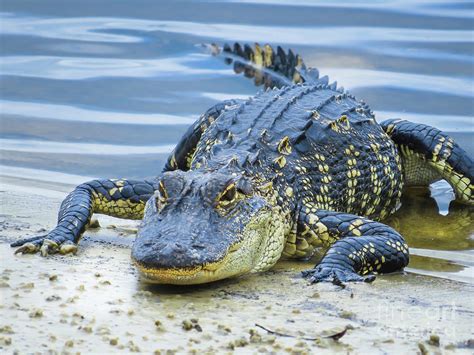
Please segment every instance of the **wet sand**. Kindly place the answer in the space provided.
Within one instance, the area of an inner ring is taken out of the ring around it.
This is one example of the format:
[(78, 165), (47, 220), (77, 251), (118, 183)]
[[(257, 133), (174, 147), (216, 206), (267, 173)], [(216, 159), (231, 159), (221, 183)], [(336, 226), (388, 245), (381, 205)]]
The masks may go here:
[[(206, 285), (190, 287), (155, 286), (142, 283), (130, 260), (130, 246), (135, 236), (130, 231), (137, 223), (98, 216), (102, 228), (87, 231), (76, 256), (51, 256), (45, 259), (37, 255), (14, 255), (8, 243), (20, 237), (41, 233), (54, 226), (60, 201), (73, 185), (5, 177), (1, 178), (0, 261), (0, 351), (8, 353), (104, 353), (137, 351), (162, 354), (181, 353), (331, 353), (335, 351), (355, 353), (412, 353), (426, 351), (433, 353), (472, 353), (474, 301), (472, 285), (410, 272), (381, 276), (372, 284), (351, 284), (344, 288), (329, 284), (308, 285), (300, 276), (300, 271), (312, 267), (310, 262), (280, 262), (270, 271)], [(338, 340), (331, 338), (345, 329), (346, 333)], [(272, 334), (261, 328), (257, 324), (269, 330), (280, 334)]]

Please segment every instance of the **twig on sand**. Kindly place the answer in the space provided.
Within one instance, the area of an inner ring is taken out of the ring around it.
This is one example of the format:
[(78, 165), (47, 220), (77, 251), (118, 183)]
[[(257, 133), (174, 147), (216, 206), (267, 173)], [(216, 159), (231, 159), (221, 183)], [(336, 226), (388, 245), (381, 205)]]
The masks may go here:
[(331, 335), (313, 338), (309, 337), (301, 337), (289, 334), (283, 333), (269, 329), (255, 322), (255, 326), (262, 329), (271, 334), (272, 334), (284, 337), (297, 338), (310, 341), (315, 341), (322, 338), (330, 338), (336, 341), (337, 341), (343, 336), (344, 336), (348, 329), (346, 326), (342, 331), (341, 331)]
[[(280, 332), (271, 330), (259, 324), (255, 323), (255, 326), (262, 329), (271, 334), (272, 334), (284, 337), (299, 338), (301, 337), (299, 337), (294, 335), (282, 333)], [(319, 338), (310, 338), (302, 337), (300, 338), (306, 340), (313, 341), (317, 340)]]

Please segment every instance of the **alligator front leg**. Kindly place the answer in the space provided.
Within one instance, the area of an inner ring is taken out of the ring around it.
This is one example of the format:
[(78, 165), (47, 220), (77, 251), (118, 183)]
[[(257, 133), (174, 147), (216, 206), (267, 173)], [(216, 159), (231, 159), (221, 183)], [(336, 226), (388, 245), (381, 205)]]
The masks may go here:
[(299, 226), (302, 234), (310, 234), (322, 242), (328, 249), (319, 264), (313, 269), (303, 272), (303, 276), (309, 279), (311, 283), (326, 281), (339, 283), (349, 281), (361, 281), (370, 282), (375, 279), (374, 273), (388, 273), (403, 269), (408, 264), (409, 258), (408, 247), (401, 235), (387, 225), (358, 216), (342, 212), (320, 210), (314, 213), (306, 213), (302, 210)]
[(62, 202), (58, 216), (58, 222), (56, 227), (45, 235), (24, 239), (11, 244), (12, 247), (19, 247), (15, 253), (34, 253), (40, 251), (43, 256), (58, 252), (62, 254), (73, 253), (77, 252), (77, 244), (89, 223), (93, 213), (98, 213), (126, 219), (142, 219), (146, 201), (151, 197), (157, 187), (158, 181), (145, 181), (118, 179), (112, 180), (93, 180), (77, 186)]

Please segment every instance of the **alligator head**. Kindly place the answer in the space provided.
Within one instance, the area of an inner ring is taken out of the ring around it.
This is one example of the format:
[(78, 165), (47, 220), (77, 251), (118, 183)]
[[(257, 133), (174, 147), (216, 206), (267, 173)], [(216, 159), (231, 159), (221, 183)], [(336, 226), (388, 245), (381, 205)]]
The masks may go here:
[(279, 259), (284, 245), (284, 224), (276, 205), (262, 195), (262, 189), (256, 188), (251, 180), (237, 173), (224, 172), (196, 171), (179, 171), (165, 172), (160, 181), (158, 189), (146, 204), (144, 217), (132, 250), (132, 258), (145, 280), (156, 283), (177, 284), (199, 284), (239, 275), (268, 269)]

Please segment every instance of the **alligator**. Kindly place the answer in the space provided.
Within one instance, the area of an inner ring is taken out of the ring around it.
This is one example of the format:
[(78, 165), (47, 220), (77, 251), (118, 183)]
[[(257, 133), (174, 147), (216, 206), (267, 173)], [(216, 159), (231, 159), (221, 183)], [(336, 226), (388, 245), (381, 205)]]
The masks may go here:
[(227, 100), (207, 110), (187, 131), (174, 149), (158, 177), (147, 180), (105, 179), (86, 182), (76, 187), (61, 204), (56, 227), (45, 235), (25, 239), (12, 244), (17, 253), (76, 253), (78, 243), (94, 213), (142, 221), (131, 251), (131, 258), (145, 282), (170, 284), (200, 284), (249, 273), (269, 270), (281, 257), (307, 260), (316, 254), (321, 257), (315, 267), (302, 273), (311, 283), (326, 282), (374, 281), (375, 275), (402, 270), (409, 262), (408, 245), (399, 233), (381, 221), (399, 208), (404, 187), (425, 186), (442, 178), (452, 186), (457, 200), (467, 205), (474, 205), (473, 191), (474, 171), (473, 159), (448, 135), (433, 127), (400, 119), (390, 119), (378, 124), (369, 106), (324, 77), (320, 77), (317, 69), (307, 67), (299, 55), (268, 45), (236, 45), (209, 46), (238, 72), (266, 88), (248, 100)]

